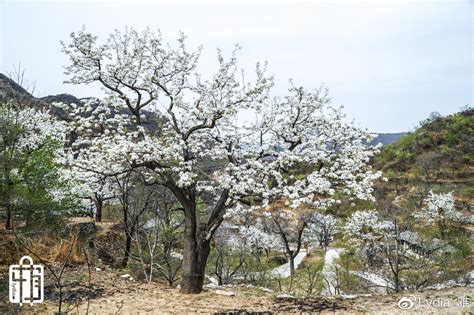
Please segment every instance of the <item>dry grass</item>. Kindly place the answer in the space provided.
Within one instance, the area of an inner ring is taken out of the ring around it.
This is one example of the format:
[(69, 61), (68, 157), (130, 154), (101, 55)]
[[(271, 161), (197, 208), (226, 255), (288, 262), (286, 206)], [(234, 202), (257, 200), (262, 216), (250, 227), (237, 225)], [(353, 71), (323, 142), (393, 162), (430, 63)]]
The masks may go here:
[(86, 258), (83, 252), (83, 248), (80, 240), (75, 240), (70, 237), (69, 239), (64, 241), (63, 243), (56, 246), (53, 250), (54, 256), (54, 260), (57, 262), (63, 262), (67, 260), (69, 264), (73, 264), (80, 265), (86, 263)]
[(67, 265), (78, 265), (86, 263), (86, 258), (83, 252), (81, 241), (78, 239), (77, 235), (71, 235), (64, 239), (59, 239), (50, 235), (46, 235), (30, 241), (28, 246), (31, 252), (40, 257), (46, 262), (55, 263), (63, 263), (67, 261)]

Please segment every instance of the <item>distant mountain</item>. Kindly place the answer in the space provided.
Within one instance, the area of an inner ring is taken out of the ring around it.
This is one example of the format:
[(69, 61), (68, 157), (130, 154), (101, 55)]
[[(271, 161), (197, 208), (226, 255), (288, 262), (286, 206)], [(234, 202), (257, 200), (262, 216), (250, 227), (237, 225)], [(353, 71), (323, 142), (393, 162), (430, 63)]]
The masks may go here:
[(66, 104), (69, 104), (74, 103), (78, 105), (81, 103), (81, 99), (79, 99), (72, 95), (68, 94), (58, 94), (56, 95), (50, 95), (45, 97), (39, 98), (42, 100), (48, 103), (49, 104), (51, 104), (55, 102), (62, 102)]
[(406, 134), (406, 132), (401, 132), (397, 133), (376, 133), (376, 137), (369, 144), (374, 146), (380, 143), (385, 146), (386, 145), (396, 142), (399, 138)]
[[(100, 100), (93, 98), (78, 98), (70, 94), (63, 93), (39, 98), (33, 96), (29, 92), (7, 76), (1, 73), (0, 74), (0, 100), (4, 97), (21, 96), (25, 102), (28, 102), (29, 106), (34, 106), (40, 108), (44, 108), (57, 117), (62, 120), (71, 120), (70, 113), (71, 106), (69, 110), (55, 106), (54, 103), (63, 103), (69, 105), (73, 103), (79, 105), (86, 101), (92, 101), (91, 106), (93, 112), (100, 103)], [(159, 127), (158, 124), (162, 117), (156, 118), (156, 114), (150, 111), (142, 110), (142, 114), (146, 117), (142, 121), (145, 128), (152, 132), (156, 132)], [(125, 108), (119, 110), (119, 114), (124, 114), (131, 115), (130, 111)], [(110, 115), (112, 116), (116, 114), (116, 110), (111, 110)], [(80, 113), (86, 116), (91, 115), (91, 112)]]
[(25, 89), (7, 76), (1, 73), (0, 74), (0, 100), (5, 96), (9, 94), (10, 93), (15, 93), (20, 94), (24, 96), (28, 96), (32, 97), (32, 95)]

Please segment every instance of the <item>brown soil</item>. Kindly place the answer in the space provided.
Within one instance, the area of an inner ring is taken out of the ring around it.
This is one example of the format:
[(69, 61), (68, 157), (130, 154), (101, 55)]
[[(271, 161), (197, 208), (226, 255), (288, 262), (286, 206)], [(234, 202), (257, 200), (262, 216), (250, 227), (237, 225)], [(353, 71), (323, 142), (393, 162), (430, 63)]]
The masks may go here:
[[(353, 299), (327, 298), (319, 297), (300, 299), (275, 299), (276, 294), (267, 293), (254, 289), (229, 289), (236, 293), (236, 296), (228, 296), (218, 295), (215, 291), (209, 290), (197, 295), (186, 295), (180, 294), (178, 289), (169, 287), (158, 283), (148, 284), (121, 278), (119, 274), (106, 270), (98, 272), (92, 270), (91, 279), (92, 288), (88, 289), (87, 269), (83, 267), (69, 268), (65, 276), (64, 300), (63, 311), (67, 310), (71, 314), (161, 314), (172, 313), (176, 314), (203, 313), (237, 314), (256, 313), (266, 314), (273, 313), (290, 313), (307, 314), (311, 313), (332, 314), (468, 314), (474, 311), (474, 305), (471, 300), (470, 306), (459, 307), (457, 299), (466, 296), (472, 298), (474, 294), (474, 288), (456, 288), (437, 291), (417, 292), (386, 296), (380, 296), (358, 297)], [(7, 302), (0, 302), (0, 313), (4, 314), (13, 313), (32, 314), (52, 314), (57, 311), (58, 303), (58, 296), (52, 285), (47, 280), (45, 303), (32, 306), (13, 307)], [(422, 301), (422, 305), (416, 305), (409, 311), (404, 311), (398, 308), (399, 298), (415, 294)], [(428, 300), (449, 301), (450, 307), (429, 307), (424, 304)], [(6, 296), (2, 297), (1, 301), (6, 301)]]

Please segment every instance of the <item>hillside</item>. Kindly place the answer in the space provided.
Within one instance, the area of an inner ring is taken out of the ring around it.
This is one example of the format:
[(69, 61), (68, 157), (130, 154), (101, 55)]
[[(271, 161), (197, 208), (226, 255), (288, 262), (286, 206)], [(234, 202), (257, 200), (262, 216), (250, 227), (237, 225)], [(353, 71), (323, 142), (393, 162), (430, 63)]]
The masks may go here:
[[(385, 200), (392, 200), (396, 197), (398, 201), (413, 202), (419, 206), (430, 190), (438, 192), (453, 192), (457, 205), (467, 216), (472, 215), (474, 200), (474, 111), (471, 107), (457, 113), (444, 117), (437, 115), (433, 115), (421, 123), (417, 129), (404, 135), (397, 141), (384, 147), (374, 160), (374, 167), (382, 172), (389, 182), (377, 184), (378, 198)], [(409, 203), (403, 205), (410, 208)], [(466, 226), (470, 230), (472, 227)]]
[(15, 92), (21, 94), (31, 96), (31, 94), (25, 89), (10, 78), (2, 73), (0, 73), (0, 99), (4, 96), (7, 91), (7, 89), (10, 89)]
[[(67, 121), (71, 119), (69, 110), (56, 106), (55, 103), (63, 103), (68, 105), (73, 104), (80, 104), (87, 101), (92, 101), (91, 107), (91, 111), (82, 113), (79, 115), (91, 116), (100, 101), (94, 98), (78, 98), (73, 95), (65, 93), (45, 96), (46, 97), (35, 97), (24, 88), (4, 74), (0, 73), (0, 101), (4, 96), (13, 97), (21, 97), (25, 106), (34, 106), (48, 110), (51, 114), (57, 117), (61, 120), (65, 120)], [(144, 127), (153, 132), (158, 129), (158, 124), (156, 120), (164, 119), (161, 117), (155, 118), (156, 115), (151, 111), (143, 110), (145, 117), (143, 121)], [(129, 111), (125, 108), (120, 110), (121, 114), (131, 115)], [(116, 114), (113, 109), (110, 114), (111, 117)]]
[(474, 163), (473, 159), (474, 147), (474, 110), (470, 108), (455, 114), (444, 117), (434, 115), (422, 122), (419, 128), (402, 136), (399, 140), (384, 147), (376, 159), (375, 166), (389, 175), (398, 174), (405, 177), (419, 176), (428, 181), (435, 181), (452, 180), (465, 181), (472, 179)]

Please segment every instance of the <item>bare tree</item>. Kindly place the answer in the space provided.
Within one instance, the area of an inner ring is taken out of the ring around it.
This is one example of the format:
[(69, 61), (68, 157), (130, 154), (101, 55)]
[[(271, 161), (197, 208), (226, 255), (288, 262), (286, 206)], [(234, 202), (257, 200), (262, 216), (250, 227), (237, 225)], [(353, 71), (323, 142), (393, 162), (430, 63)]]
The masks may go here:
[(288, 210), (287, 211), (277, 208), (272, 212), (272, 216), (267, 220), (272, 232), (280, 237), (285, 250), (285, 254), (288, 258), (290, 267), (290, 273), (292, 278), (295, 273), (295, 264), (294, 259), (299, 254), (303, 244), (304, 233), (308, 226), (311, 220), (311, 213), (305, 212), (301, 213)]
[(333, 235), (337, 226), (337, 220), (332, 215), (328, 214), (324, 215), (319, 213), (314, 213), (310, 220), (308, 229), (307, 229), (305, 238), (311, 241), (314, 239), (319, 245), (322, 248), (326, 251), (331, 241), (332, 241)]
[(182, 210), (176, 207), (177, 203), (174, 197), (167, 191), (158, 186), (148, 186), (141, 189), (141, 196), (144, 192), (149, 195), (151, 200), (148, 204), (149, 209), (140, 218), (140, 222), (135, 232), (135, 238), (138, 255), (131, 257), (140, 261), (142, 266), (145, 277), (149, 283), (153, 280), (155, 273), (164, 278), (167, 282), (169, 286), (173, 286), (178, 278), (182, 262), (182, 258), (180, 246), (182, 239)]
[[(55, 286), (58, 291), (58, 313), (62, 315), (63, 307), (63, 289), (64, 285), (63, 280), (63, 276), (67, 265), (69, 264), (72, 253), (77, 244), (79, 238), (79, 234), (72, 234), (72, 241), (63, 242), (63, 244), (68, 244), (66, 251), (66, 255), (62, 259), (61, 263), (58, 267), (53, 263), (49, 262), (43, 255), (43, 254), (36, 251), (28, 243), (28, 239), (20, 235), (14, 231), (15, 238), (20, 247), (24, 249), (33, 256), (50, 271), (55, 281)], [(89, 288), (90, 286), (90, 272), (89, 274)], [(37, 235), (36, 231), (33, 235)]]

